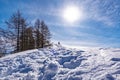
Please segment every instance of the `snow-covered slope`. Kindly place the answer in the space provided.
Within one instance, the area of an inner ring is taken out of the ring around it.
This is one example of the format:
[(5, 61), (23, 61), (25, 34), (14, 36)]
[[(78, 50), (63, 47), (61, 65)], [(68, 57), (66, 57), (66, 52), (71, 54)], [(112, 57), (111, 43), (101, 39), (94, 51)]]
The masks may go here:
[(101, 48), (87, 49), (77, 50), (73, 49), (69, 49), (59, 46), (55, 46), (51, 48), (30, 50), (23, 52), (22, 52), (15, 54), (9, 55), (0, 59), (0, 80), (120, 80), (120, 49), (107, 48), (105, 49)]

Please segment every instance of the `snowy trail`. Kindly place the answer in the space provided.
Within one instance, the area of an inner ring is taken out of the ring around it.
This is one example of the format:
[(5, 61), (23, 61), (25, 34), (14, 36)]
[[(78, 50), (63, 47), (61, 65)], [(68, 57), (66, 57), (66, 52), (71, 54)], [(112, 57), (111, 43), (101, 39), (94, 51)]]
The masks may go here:
[(69, 49), (59, 46), (55, 46), (51, 48), (42, 49), (36, 50), (38, 49), (17, 53), (18, 54), (9, 55), (0, 59), (0, 80), (120, 80), (120, 49), (101, 49), (97, 48), (93, 49), (87, 49), (81, 50)]

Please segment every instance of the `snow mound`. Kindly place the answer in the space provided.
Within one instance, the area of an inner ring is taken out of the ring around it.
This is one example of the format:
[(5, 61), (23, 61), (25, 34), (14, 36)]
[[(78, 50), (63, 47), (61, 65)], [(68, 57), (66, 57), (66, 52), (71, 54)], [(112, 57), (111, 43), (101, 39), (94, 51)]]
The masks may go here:
[(120, 49), (116, 48), (109, 48), (103, 49), (105, 48), (84, 49), (80, 50), (70, 49), (60, 46), (53, 46), (52, 48), (48, 48), (31, 50), (26, 51), (10, 55), (4, 57), (0, 59), (0, 80), (120, 80)]

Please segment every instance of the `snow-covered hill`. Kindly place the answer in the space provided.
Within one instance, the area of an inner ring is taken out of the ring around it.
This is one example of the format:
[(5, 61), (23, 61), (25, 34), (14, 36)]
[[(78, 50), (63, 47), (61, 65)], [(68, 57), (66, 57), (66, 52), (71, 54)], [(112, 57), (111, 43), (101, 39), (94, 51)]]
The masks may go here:
[(107, 48), (105, 49), (101, 48), (79, 49), (81, 50), (70, 49), (59, 46), (55, 46), (51, 48), (30, 50), (6, 56), (0, 59), (0, 80), (120, 80), (120, 49), (115, 48)]

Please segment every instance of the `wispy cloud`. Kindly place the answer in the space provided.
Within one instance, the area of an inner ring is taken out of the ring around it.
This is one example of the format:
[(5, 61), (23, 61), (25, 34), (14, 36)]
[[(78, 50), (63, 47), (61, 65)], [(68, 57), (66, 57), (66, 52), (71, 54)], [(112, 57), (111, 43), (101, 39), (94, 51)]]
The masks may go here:
[(64, 37), (63, 34), (59, 33), (53, 33), (55, 34), (53, 35), (58, 37), (59, 35), (59, 38), (53, 38), (53, 41), (56, 42), (60, 41), (61, 43), (66, 45), (69, 46), (74, 46), (79, 47), (77, 46), (81, 47), (79, 46), (85, 47), (89, 47), (87, 46), (92, 47), (112, 47), (110, 46), (115, 47), (119, 47), (118, 44), (119, 40), (116, 39), (118, 38), (112, 37), (108, 37), (101, 35), (94, 34), (90, 34), (85, 32), (80, 32), (82, 31), (79, 32), (74, 29), (66, 28), (64, 28), (66, 32), (64, 32)]
[(88, 4), (86, 5), (82, 5), (85, 6), (89, 5), (87, 6), (90, 8), (87, 9), (89, 18), (93, 19), (97, 21), (99, 21), (109, 26), (112, 26), (118, 23), (115, 21), (119, 18), (116, 18), (116, 20), (112, 17), (115, 17), (115, 14), (118, 13), (119, 13), (119, 9), (120, 7), (116, 0), (115, 1), (111, 0), (101, 0), (103, 1), (99, 0), (91, 0), (88, 2), (89, 1), (85, 2)]
[[(120, 1), (118, 0), (78, 0), (63, 0), (65, 1), (55, 0), (50, 1), (48, 0), (38, 0), (34, 1), (30, 0), (31, 1), (26, 1), (18, 0), (20, 1), (9, 2), (9, 0), (5, 1), (3, 0), (2, 2), (10, 6), (3, 6), (6, 10), (7, 8), (6, 12), (8, 11), (8, 7), (10, 7), (12, 3), (15, 8), (15, 9), (10, 8), (12, 9), (11, 13), (12, 15), (12, 11), (17, 11), (15, 10), (20, 9), (25, 17), (29, 20), (27, 21), (31, 21), (32, 26), (38, 17), (39, 18), (42, 20), (45, 20), (46, 23), (50, 28), (53, 35), (52, 37), (53, 41), (59, 41), (66, 45), (77, 46), (81, 45), (82, 46), (118, 46), (119, 44), (119, 37), (114, 36), (116, 35), (118, 36), (119, 31), (116, 31), (120, 29), (113, 31), (113, 30), (117, 28), (113, 28), (116, 24), (120, 24), (120, 18), (117, 16), (120, 16)], [(74, 5), (80, 7), (81, 10), (82, 8), (83, 14), (83, 19), (73, 24), (67, 23), (63, 20), (62, 16), (62, 12), (66, 5)], [(5, 16), (7, 19), (9, 18)], [(109, 27), (112, 26), (114, 26), (113, 27)], [(9, 11), (8, 13), (10, 13)], [(120, 25), (116, 25), (118, 26)], [(116, 40), (117, 38), (118, 40)], [(3, 11), (4, 13), (4, 10)], [(0, 22), (1, 23), (1, 20)], [(0, 25), (1, 27), (1, 24)], [(109, 28), (106, 28), (107, 27)], [(110, 30), (107, 30), (108, 29)]]

